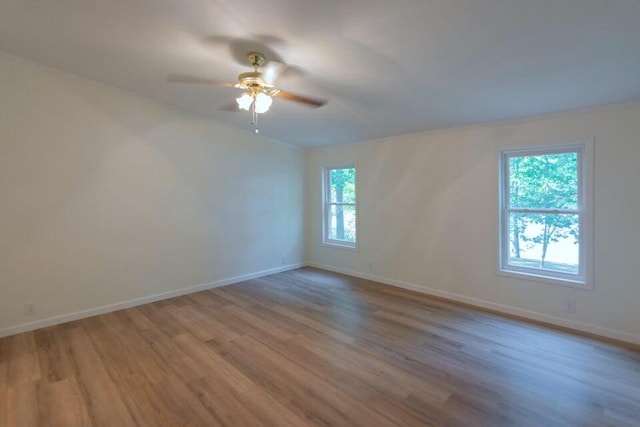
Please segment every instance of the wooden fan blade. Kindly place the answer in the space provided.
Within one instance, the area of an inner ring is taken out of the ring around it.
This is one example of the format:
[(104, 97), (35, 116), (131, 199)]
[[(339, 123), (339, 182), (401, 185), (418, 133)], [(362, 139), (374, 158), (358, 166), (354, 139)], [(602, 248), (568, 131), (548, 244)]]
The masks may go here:
[(167, 79), (169, 82), (176, 83), (201, 84), (205, 84), (223, 87), (234, 87), (236, 83), (225, 82), (209, 78), (203, 77), (194, 76), (178, 74), (170, 74)]
[(262, 76), (264, 80), (267, 84), (274, 85), (277, 80), (287, 78), (304, 76), (305, 72), (301, 68), (283, 63), (275, 60), (271, 60), (263, 67)]
[(311, 98), (295, 94), (285, 91), (281, 90), (276, 94), (274, 96), (292, 101), (304, 104), (311, 107), (316, 108), (320, 107), (324, 105), (329, 101)]
[(219, 108), (219, 110), (223, 111), (232, 112), (239, 112), (243, 110), (240, 110), (237, 103), (235, 102), (231, 102)]
[(269, 61), (266, 66), (263, 67), (262, 76), (263, 80), (268, 84), (273, 85), (280, 75), (283, 69), (284, 64), (274, 61)]

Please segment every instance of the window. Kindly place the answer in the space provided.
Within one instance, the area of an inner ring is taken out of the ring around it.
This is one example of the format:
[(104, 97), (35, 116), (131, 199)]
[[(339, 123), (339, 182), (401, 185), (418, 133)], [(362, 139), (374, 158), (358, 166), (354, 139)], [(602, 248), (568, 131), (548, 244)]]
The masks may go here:
[(590, 287), (592, 254), (591, 196), (591, 145), (582, 143), (552, 147), (505, 150), (501, 152), (501, 194), (500, 219), (501, 227), (500, 250), (500, 271), (508, 273), (526, 276), (556, 283)]
[(344, 167), (325, 167), (323, 175), (323, 207), (324, 211), (323, 232), (324, 235), (323, 240), (324, 244), (355, 248), (356, 244), (356, 172), (355, 166), (346, 166)]

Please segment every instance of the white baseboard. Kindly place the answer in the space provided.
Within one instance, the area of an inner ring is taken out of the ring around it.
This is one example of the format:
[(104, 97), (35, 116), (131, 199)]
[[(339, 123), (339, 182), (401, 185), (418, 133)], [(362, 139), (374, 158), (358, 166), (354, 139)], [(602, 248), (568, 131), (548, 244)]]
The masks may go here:
[(297, 263), (247, 274), (218, 280), (208, 283), (182, 288), (111, 304), (92, 308), (75, 312), (51, 317), (31, 322), (0, 328), (0, 338), (12, 335), (72, 321), (145, 304), (166, 299), (209, 289), (225, 286), (236, 283), (278, 273), (303, 267), (307, 263)]
[(360, 272), (314, 263), (307, 263), (306, 265), (317, 268), (348, 275), (414, 291), (491, 310), (551, 324), (583, 332), (633, 344), (640, 345), (640, 335), (638, 335), (562, 318), (546, 314), (522, 309), (511, 306), (496, 303), (427, 287)]

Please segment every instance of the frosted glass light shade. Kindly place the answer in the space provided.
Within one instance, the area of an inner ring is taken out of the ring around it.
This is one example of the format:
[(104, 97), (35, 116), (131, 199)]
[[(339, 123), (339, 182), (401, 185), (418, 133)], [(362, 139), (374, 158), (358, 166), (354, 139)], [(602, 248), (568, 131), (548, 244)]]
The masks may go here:
[(272, 98), (264, 93), (260, 93), (256, 96), (255, 103), (255, 111), (260, 114), (265, 113), (269, 108), (272, 103)]
[(248, 94), (249, 93), (244, 93), (241, 97), (237, 98), (236, 99), (237, 102), (240, 109), (245, 109), (243, 110), (249, 111), (250, 107), (253, 102), (253, 97)]

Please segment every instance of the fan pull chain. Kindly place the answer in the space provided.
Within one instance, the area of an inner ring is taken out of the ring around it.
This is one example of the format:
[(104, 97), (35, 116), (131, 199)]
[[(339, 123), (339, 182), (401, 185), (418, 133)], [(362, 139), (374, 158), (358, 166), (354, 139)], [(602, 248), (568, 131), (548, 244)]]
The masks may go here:
[(254, 101), (252, 104), (252, 123), (251, 123), (254, 127), (256, 135), (257, 134), (259, 133), (258, 124), (258, 115), (256, 111), (255, 102), (255, 95), (254, 97)]

